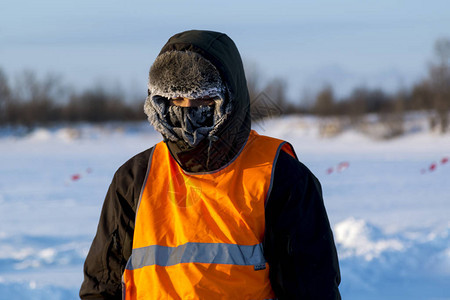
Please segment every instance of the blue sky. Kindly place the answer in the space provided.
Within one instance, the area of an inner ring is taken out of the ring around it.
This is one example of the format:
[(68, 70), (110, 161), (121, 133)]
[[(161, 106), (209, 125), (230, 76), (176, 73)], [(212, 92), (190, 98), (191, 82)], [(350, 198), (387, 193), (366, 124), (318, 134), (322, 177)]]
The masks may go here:
[(189, 29), (202, 29), (215, 30), (227, 33), (236, 43), (246, 64), (251, 67), (256, 66), (261, 78), (266, 80), (276, 77), (287, 79), (291, 98), (299, 97), (306, 92), (313, 92), (328, 82), (332, 84), (339, 95), (344, 95), (357, 85), (382, 88), (393, 91), (401, 87), (407, 87), (426, 75), (428, 63), (433, 59), (433, 43), (440, 37), (450, 36), (450, 1), (396, 1), (392, 0), (368, 1), (355, 0), (331, 1), (219, 1), (111, 1), (11, 0), (2, 3), (0, 9), (0, 65), (13, 82), (15, 76), (24, 70), (33, 70), (42, 76), (51, 72), (60, 75), (65, 82), (79, 88), (86, 88), (101, 83), (112, 86), (119, 84), (128, 92), (137, 96), (145, 95), (148, 70), (160, 49), (172, 34)]

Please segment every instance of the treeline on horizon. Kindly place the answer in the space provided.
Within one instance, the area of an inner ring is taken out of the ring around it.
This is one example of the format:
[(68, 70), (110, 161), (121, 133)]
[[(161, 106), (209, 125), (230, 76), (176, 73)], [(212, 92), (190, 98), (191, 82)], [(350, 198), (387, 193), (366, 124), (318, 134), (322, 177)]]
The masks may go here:
[[(435, 62), (429, 65), (426, 77), (409, 88), (393, 93), (387, 93), (381, 89), (371, 89), (364, 87), (357, 87), (346, 97), (336, 98), (331, 85), (325, 85), (314, 97), (295, 99), (287, 99), (286, 93), (287, 87), (286, 81), (279, 78), (273, 79), (263, 84), (256, 73), (248, 72), (247, 79), (251, 102), (252, 118), (257, 119), (284, 114), (310, 114), (325, 118), (333, 117), (344, 118), (354, 124), (362, 121), (367, 114), (376, 114), (385, 119), (401, 120), (406, 111), (427, 111), (430, 116), (430, 127), (438, 129), (443, 133), (449, 130), (450, 93), (450, 39), (440, 39), (435, 42)], [(24, 126), (30, 128), (62, 122), (70, 123), (78, 122), (135, 121), (146, 119), (143, 109), (144, 99), (127, 100), (120, 87), (111, 88), (100, 85), (81, 91), (77, 91), (61, 81), (61, 77), (50, 75), (40, 79), (33, 71), (25, 71), (16, 78), (15, 84), (11, 85), (7, 75), (0, 67), (0, 126)]]
[[(347, 125), (363, 127), (367, 125), (365, 115), (374, 114), (378, 117), (378, 121), (388, 127), (388, 132), (384, 138), (394, 137), (403, 133), (403, 124), (405, 112), (422, 111), (427, 113), (431, 129), (444, 133), (450, 131), (450, 122), (449, 118), (450, 108), (450, 38), (441, 38), (436, 41), (434, 47), (434, 62), (429, 65), (426, 75), (421, 81), (417, 82), (410, 87), (398, 91), (394, 93), (388, 93), (379, 88), (371, 89), (363, 86), (355, 87), (351, 93), (345, 97), (337, 98), (331, 85), (326, 85), (312, 97), (304, 97), (297, 102), (288, 101), (286, 95), (286, 82), (280, 79), (275, 79), (268, 83), (262, 90), (263, 97), (261, 97), (261, 90), (253, 88), (258, 85), (251, 80), (256, 76), (250, 76), (248, 80), (250, 93), (253, 100), (253, 114), (256, 118), (263, 117), (267, 114), (310, 114), (329, 119), (339, 119), (340, 122), (332, 121), (333, 131), (340, 131), (339, 127)], [(265, 99), (267, 101), (258, 101), (258, 98)]]

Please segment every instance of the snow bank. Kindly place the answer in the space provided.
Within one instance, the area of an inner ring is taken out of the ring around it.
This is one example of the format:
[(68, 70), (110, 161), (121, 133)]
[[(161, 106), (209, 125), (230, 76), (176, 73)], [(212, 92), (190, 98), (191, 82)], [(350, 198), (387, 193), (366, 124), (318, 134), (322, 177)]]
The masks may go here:
[(436, 232), (406, 232), (394, 235), (387, 234), (379, 228), (360, 219), (348, 218), (334, 226), (335, 239), (338, 251), (343, 279), (341, 290), (347, 299), (448, 299), (449, 294), (448, 285), (450, 281), (450, 227), (445, 230)]
[(336, 241), (340, 247), (340, 258), (343, 259), (350, 257), (361, 257), (368, 261), (378, 258), (384, 253), (388, 252), (404, 251), (406, 247), (398, 238), (388, 238), (377, 228), (368, 224), (363, 220), (357, 220), (353, 218), (350, 218), (337, 224), (334, 229)]

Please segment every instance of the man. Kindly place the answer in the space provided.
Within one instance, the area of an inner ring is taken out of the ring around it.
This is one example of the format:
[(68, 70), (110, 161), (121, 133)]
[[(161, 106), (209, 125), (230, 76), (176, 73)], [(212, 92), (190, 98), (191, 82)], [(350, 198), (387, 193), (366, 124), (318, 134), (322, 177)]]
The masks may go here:
[(81, 299), (164, 299), (340, 299), (338, 287), (340, 280), (336, 251), (329, 223), (323, 203), (320, 184), (311, 172), (298, 161), (291, 146), (284, 141), (259, 135), (251, 129), (248, 93), (245, 76), (239, 52), (231, 39), (223, 33), (193, 30), (177, 34), (168, 40), (150, 69), (148, 95), (144, 108), (151, 124), (162, 134), (164, 141), (132, 158), (118, 169), (107, 193), (100, 219), (97, 233), (86, 260), (84, 270), (85, 278), (80, 291)]

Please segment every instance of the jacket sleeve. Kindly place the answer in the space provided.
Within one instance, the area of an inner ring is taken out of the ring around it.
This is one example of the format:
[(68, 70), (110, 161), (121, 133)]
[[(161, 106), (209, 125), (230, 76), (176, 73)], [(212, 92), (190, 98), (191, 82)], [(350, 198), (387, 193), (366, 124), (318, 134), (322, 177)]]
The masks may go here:
[(140, 192), (145, 177), (149, 156), (151, 149), (134, 156), (117, 170), (107, 192), (103, 205), (96, 234), (89, 251), (84, 266), (84, 280), (81, 287), (79, 295), (81, 299), (121, 299), (123, 295), (121, 291), (122, 287), (121, 283), (122, 275), (128, 259), (131, 254), (136, 207), (139, 200)]
[(296, 159), (281, 151), (275, 167), (272, 189), (266, 204), (266, 230), (264, 240), (264, 246), (265, 256), (270, 266), (270, 280), (275, 293), (279, 299), (341, 299), (338, 287), (340, 280), (340, 274), (337, 254), (333, 237), (329, 222), (323, 202), (321, 188), (319, 181), (307, 168)]

